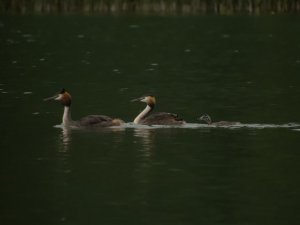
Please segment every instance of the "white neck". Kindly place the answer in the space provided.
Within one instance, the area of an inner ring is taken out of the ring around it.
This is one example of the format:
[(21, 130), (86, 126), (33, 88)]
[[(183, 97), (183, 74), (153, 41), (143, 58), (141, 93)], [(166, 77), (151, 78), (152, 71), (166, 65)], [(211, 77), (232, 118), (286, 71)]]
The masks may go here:
[(145, 109), (134, 119), (133, 123), (138, 124), (140, 123), (141, 119), (143, 119), (152, 109), (148, 104)]
[(64, 111), (62, 120), (62, 124), (63, 126), (67, 126), (71, 124), (72, 122), (71, 115), (71, 111), (69, 106), (64, 106)]

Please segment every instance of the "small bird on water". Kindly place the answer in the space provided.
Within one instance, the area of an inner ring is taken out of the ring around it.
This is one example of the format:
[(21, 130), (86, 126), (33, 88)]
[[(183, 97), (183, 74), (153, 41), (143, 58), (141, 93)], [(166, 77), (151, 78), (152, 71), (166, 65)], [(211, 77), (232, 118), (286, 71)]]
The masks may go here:
[(212, 122), (211, 117), (207, 114), (203, 114), (202, 116), (198, 118), (198, 120), (203, 121), (209, 125), (220, 126), (227, 126), (238, 125), (242, 123), (238, 122), (224, 121)]

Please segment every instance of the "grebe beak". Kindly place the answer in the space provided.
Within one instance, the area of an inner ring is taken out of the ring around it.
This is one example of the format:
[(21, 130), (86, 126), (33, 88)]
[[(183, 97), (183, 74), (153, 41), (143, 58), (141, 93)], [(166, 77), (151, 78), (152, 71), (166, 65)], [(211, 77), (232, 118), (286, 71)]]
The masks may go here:
[(60, 96), (57, 94), (51, 97), (45, 98), (42, 100), (45, 101), (54, 100), (58, 98)]
[(144, 98), (143, 97), (141, 98), (132, 99), (131, 102), (135, 102), (140, 101)]

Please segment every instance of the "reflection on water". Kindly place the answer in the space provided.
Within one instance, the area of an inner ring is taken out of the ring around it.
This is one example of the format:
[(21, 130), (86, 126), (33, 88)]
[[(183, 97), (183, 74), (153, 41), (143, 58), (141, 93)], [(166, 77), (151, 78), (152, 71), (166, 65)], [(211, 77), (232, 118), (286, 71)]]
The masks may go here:
[(72, 169), (70, 163), (71, 152), (72, 138), (72, 130), (67, 128), (62, 127), (61, 132), (60, 131), (57, 141), (57, 154), (56, 152), (57, 160), (57, 172), (59, 173), (66, 174), (71, 173)]
[(66, 210), (69, 199), (68, 198), (69, 186), (68, 177), (72, 174), (73, 170), (72, 165), (70, 161), (71, 156), (72, 134), (72, 130), (65, 127), (61, 127), (61, 130), (58, 136), (57, 141), (57, 148), (55, 164), (55, 184), (54, 188), (55, 198), (60, 199), (57, 203), (57, 208), (60, 208), (57, 220), (61, 222), (65, 222), (68, 218)]
[(64, 127), (63, 126), (61, 132), (60, 136), (59, 149), (58, 147), (59, 151), (59, 152), (66, 153), (69, 151), (70, 143), (71, 145), (72, 138), (71, 133), (72, 135), (72, 130), (68, 128)]
[(140, 127), (138, 128), (134, 128), (134, 136), (136, 137), (141, 141), (143, 149), (142, 150), (146, 157), (150, 157), (152, 153), (151, 152), (154, 144), (155, 138), (155, 130), (151, 129), (140, 128)]
[(136, 162), (134, 173), (135, 178), (137, 182), (136, 185), (136, 189), (137, 191), (136, 196), (138, 196), (139, 200), (137, 203), (139, 206), (140, 210), (146, 210), (150, 203), (148, 196), (149, 192), (151, 192), (151, 183), (153, 182), (151, 177), (151, 173), (153, 170), (153, 164), (155, 152), (158, 149), (155, 149), (156, 144), (156, 139), (157, 129), (149, 129), (142, 127), (137, 126), (136, 128), (133, 128), (133, 137), (135, 141), (135, 144), (137, 147), (138, 160)]

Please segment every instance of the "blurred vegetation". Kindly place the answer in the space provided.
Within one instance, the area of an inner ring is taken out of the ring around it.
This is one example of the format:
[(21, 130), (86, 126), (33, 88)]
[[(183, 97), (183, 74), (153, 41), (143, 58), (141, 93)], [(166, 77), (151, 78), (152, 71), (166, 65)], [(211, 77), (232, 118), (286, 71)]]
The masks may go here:
[(296, 13), (300, 12), (300, 0), (0, 0), (0, 13), (7, 13), (28, 14), (37, 13), (83, 13), (87, 14), (102, 13), (121, 13), (126, 12), (148, 14), (146, 13), (169, 14), (230, 14), (244, 13), (251, 14), (274, 13)]

